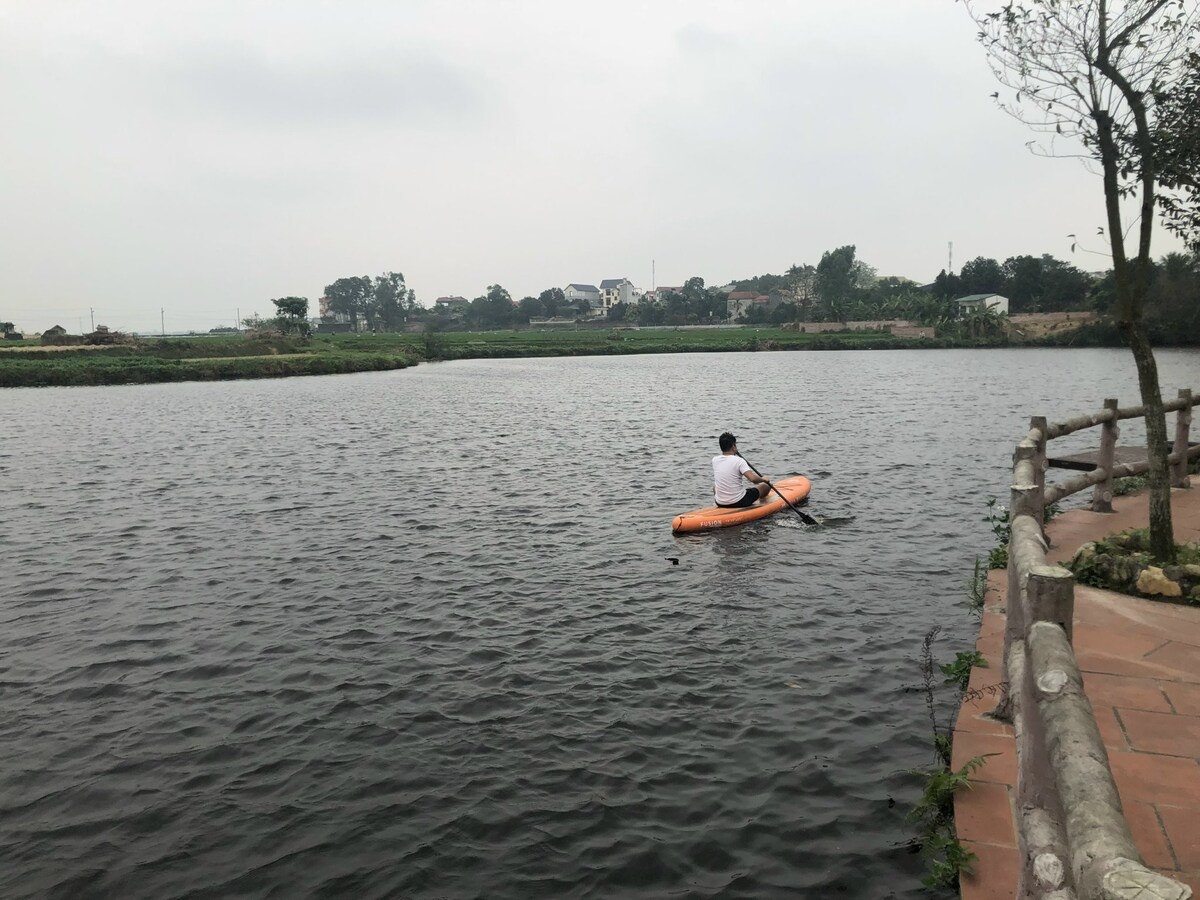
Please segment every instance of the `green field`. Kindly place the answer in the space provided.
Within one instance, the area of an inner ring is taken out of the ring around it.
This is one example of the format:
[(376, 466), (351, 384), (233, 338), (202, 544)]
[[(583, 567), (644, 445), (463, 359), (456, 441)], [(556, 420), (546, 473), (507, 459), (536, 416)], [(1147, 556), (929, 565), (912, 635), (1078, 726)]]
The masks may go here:
[(714, 329), (593, 329), (448, 332), (425, 334), (355, 334), (323, 335), (310, 338), (248, 338), (238, 335), (225, 335), (155, 338), (109, 347), (41, 347), (35, 340), (0, 344), (0, 387), (99, 385), (320, 375), (402, 368), (425, 360), (660, 353), (932, 348), (963, 344), (942, 341), (899, 338), (881, 333), (804, 334), (771, 327), (734, 327)]
[(157, 339), (139, 344), (108, 347), (28, 348), (17, 350), (0, 346), (0, 387), (77, 386), (265, 378), (333, 374), (402, 368), (417, 363), (417, 357), (397, 347), (387, 352), (364, 348), (342, 347), (330, 342), (292, 339), (248, 340), (238, 336)]
[(408, 349), (424, 358), (453, 359), (542, 356), (600, 355), (687, 352), (739, 352), (773, 350), (900, 349), (951, 346), (946, 342), (894, 337), (887, 333), (857, 332), (810, 334), (764, 326), (705, 329), (668, 329), (593, 328), (548, 330), (517, 330), (486, 332), (443, 332), (432, 334), (340, 335), (331, 338), (341, 346), (361, 346), (383, 351), (395, 348)]

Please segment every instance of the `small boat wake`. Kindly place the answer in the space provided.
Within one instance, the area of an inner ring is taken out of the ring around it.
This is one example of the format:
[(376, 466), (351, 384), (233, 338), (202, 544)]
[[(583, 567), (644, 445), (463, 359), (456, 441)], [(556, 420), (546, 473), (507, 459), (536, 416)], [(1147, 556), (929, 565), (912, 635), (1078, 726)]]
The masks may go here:
[(814, 513), (811, 509), (807, 509), (809, 515), (816, 520), (816, 526), (804, 522), (797, 517), (792, 516), (779, 520), (778, 524), (782, 527), (796, 528), (808, 530), (819, 527), (838, 527), (848, 525), (855, 521), (855, 516), (827, 516)]

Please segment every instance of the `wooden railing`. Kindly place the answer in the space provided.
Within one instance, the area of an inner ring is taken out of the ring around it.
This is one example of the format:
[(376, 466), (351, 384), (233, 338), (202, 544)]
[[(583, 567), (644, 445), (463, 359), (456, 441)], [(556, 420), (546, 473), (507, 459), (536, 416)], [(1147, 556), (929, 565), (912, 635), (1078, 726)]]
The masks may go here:
[[(1133, 842), (1073, 650), (1074, 577), (1068, 570), (1049, 563), (1043, 524), (1047, 505), (1093, 486), (1092, 509), (1110, 513), (1114, 478), (1148, 472), (1149, 461), (1121, 465), (1115, 461), (1119, 420), (1145, 417), (1144, 407), (1121, 409), (1116, 400), (1106, 400), (1101, 412), (1050, 425), (1044, 417), (1033, 417), (1028, 435), (1016, 446), (1011, 494), (1006, 628), (1004, 654), (1006, 692), (997, 713), (1013, 722), (1017, 751), (1016, 823), (1024, 862), (1018, 896), (1051, 900), (1141, 897), (1187, 897), (1189, 888), (1147, 868)], [(1095, 469), (1056, 484), (1046, 485), (1048, 441), (1091, 427), (1102, 428)], [(1195, 400), (1190, 390), (1180, 390), (1178, 399), (1164, 404), (1165, 411), (1177, 411), (1174, 445), (1168, 458), (1172, 486), (1188, 487), (1187, 461), (1200, 455), (1200, 446), (1189, 448), (1188, 435)]]

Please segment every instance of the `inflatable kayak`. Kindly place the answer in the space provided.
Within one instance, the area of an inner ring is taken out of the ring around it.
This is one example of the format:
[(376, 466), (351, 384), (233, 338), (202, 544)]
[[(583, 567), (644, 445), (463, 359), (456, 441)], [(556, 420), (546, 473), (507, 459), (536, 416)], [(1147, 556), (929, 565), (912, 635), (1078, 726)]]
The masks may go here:
[[(749, 507), (733, 508), (715, 506), (699, 509), (676, 516), (671, 524), (674, 533), (684, 533), (732, 526), (763, 518), (788, 508), (785, 503), (773, 490), (765, 499)], [(811, 489), (811, 482), (805, 476), (793, 476), (772, 483), (793, 505), (797, 505), (807, 497)]]

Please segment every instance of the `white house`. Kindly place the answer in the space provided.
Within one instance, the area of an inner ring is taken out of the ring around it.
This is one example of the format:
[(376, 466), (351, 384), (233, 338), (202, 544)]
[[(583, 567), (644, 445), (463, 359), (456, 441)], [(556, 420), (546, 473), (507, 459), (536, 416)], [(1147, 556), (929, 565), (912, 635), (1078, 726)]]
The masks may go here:
[(586, 300), (591, 304), (595, 302), (599, 302), (601, 298), (601, 293), (600, 289), (593, 285), (584, 283), (570, 283), (563, 290), (565, 298), (568, 302), (573, 304), (580, 300)]
[(965, 296), (956, 300), (960, 310), (964, 314), (975, 311), (987, 309), (1000, 314), (1009, 315), (1009, 299), (994, 293), (982, 293)]
[(754, 291), (736, 291), (729, 294), (727, 300), (727, 313), (730, 321), (735, 321), (747, 315), (753, 307), (758, 306), (769, 311), (770, 297)]
[(643, 293), (640, 299), (650, 302), (663, 300), (670, 293), (683, 294), (683, 286), (667, 286), (663, 285)]
[(601, 295), (601, 305), (603, 309), (608, 310), (618, 302), (622, 302), (628, 305), (633, 302), (635, 289), (632, 283), (626, 278), (602, 280), (600, 287)]

